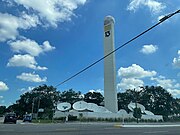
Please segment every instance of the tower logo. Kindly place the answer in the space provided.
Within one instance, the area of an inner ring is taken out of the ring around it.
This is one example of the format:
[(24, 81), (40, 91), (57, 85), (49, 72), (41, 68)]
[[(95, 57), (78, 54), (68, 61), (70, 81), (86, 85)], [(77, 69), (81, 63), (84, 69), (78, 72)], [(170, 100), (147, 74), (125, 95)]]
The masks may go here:
[(110, 35), (110, 31), (106, 31), (105, 33), (105, 37), (109, 37)]

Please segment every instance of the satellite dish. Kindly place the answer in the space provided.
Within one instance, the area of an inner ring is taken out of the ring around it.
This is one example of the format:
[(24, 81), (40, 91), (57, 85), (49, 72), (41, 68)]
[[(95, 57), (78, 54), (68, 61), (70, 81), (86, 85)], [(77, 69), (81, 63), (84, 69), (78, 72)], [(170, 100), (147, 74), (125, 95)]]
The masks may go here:
[(145, 109), (145, 107), (141, 104), (138, 103), (138, 107), (140, 108), (142, 113), (144, 113)]
[(127, 112), (127, 111), (123, 109), (120, 109), (117, 113), (124, 116), (129, 114)]
[(74, 113), (79, 112), (73, 109), (71, 110), (69, 110), (69, 112), (73, 112)]
[(145, 112), (145, 114), (149, 115), (153, 115), (155, 114), (147, 110), (143, 111)]
[(82, 111), (86, 110), (88, 105), (87, 102), (83, 101), (77, 101), (79, 102), (75, 102), (73, 105), (73, 109), (77, 110), (78, 111)]
[(66, 111), (70, 109), (71, 108), (71, 104), (67, 102), (65, 102), (57, 104), (57, 109), (61, 111)]
[[(136, 103), (132, 103), (132, 101), (129, 105), (128, 103), (128, 109), (130, 109), (131, 111), (135, 111), (134, 110), (136, 107)], [(137, 103), (137, 108), (140, 108), (142, 113), (143, 112), (145, 111), (145, 107), (141, 104)]]
[(87, 110), (91, 111), (96, 112), (96, 111), (98, 107), (98, 105), (94, 103), (87, 103)]
[(134, 110), (135, 106), (135, 104), (131, 102), (131, 103), (128, 104), (128, 109), (132, 111)]
[(94, 112), (111, 112), (109, 110), (102, 106), (98, 106), (97, 110)]

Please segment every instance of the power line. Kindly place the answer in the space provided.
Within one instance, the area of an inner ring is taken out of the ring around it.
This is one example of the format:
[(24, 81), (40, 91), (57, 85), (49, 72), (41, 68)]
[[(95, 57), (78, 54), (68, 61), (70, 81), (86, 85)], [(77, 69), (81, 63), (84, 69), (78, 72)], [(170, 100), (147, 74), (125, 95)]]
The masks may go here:
[(176, 12), (169, 14), (165, 16), (161, 19), (160, 18), (159, 22), (149, 28), (138, 35), (134, 37), (125, 43), (118, 47), (114, 50), (103, 57), (94, 62), (81, 70), (68, 78), (56, 85), (55, 87), (57, 87), (74, 78), (85, 71), (98, 63), (104, 59), (120, 49), (127, 45), (138, 38), (154, 28), (162, 23), (166, 20), (170, 18), (175, 15), (175, 14), (180, 13), (180, 10), (177, 10)]

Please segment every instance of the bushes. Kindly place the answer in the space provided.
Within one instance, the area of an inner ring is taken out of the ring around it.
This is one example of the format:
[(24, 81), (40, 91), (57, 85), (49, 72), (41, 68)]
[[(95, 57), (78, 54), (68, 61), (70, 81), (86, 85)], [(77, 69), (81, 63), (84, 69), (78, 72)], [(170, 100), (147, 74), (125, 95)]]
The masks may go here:
[(180, 122), (180, 116), (170, 116), (172, 117), (168, 117), (166, 120), (166, 121), (171, 122)]
[(77, 116), (69, 115), (68, 117), (68, 121), (77, 121), (77, 119), (78, 121)]

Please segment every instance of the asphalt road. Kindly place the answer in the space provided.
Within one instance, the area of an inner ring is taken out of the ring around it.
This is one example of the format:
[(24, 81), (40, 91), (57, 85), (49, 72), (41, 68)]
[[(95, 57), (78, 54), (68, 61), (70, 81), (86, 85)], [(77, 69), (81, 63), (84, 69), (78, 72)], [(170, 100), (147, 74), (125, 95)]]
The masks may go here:
[(180, 135), (180, 127), (132, 127), (125, 127), (117, 126), (117, 124), (111, 123), (75, 123), (55, 124), (41, 124), (19, 123), (17, 124), (0, 124), (0, 135)]

